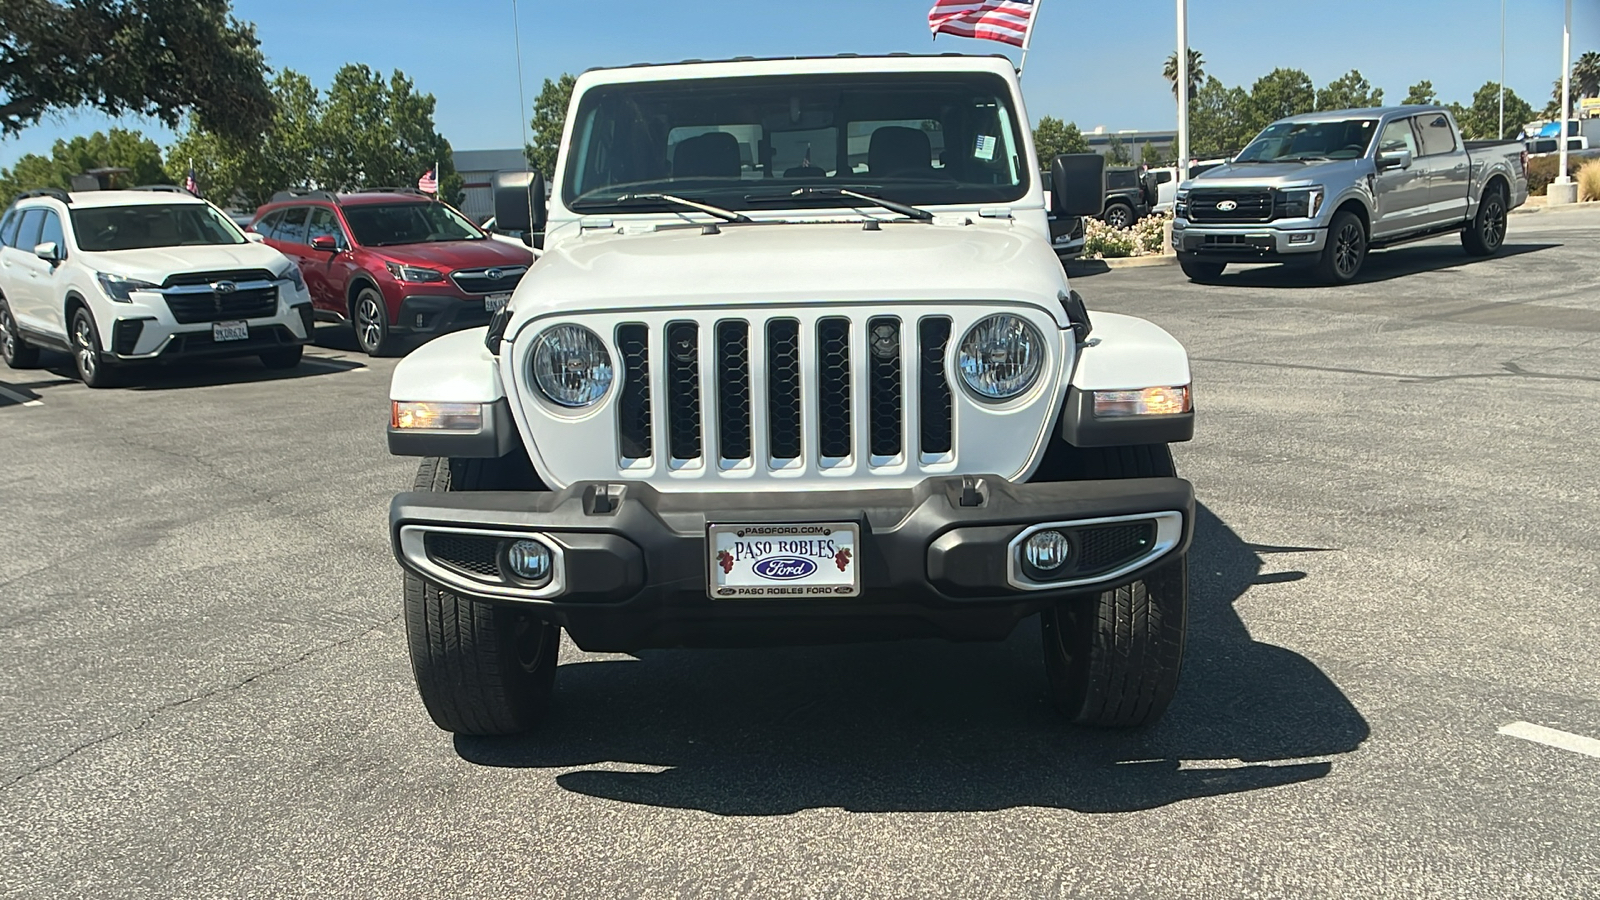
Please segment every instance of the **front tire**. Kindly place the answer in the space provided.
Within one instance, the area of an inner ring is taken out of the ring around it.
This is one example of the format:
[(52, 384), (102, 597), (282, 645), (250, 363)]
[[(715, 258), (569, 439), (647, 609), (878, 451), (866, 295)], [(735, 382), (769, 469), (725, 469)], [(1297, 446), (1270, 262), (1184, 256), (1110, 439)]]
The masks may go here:
[(71, 335), (73, 359), (80, 379), (87, 387), (98, 389), (115, 386), (118, 382), (116, 371), (104, 361), (98, 332), (92, 313), (85, 307), (79, 306), (73, 313)]
[[(404, 618), (416, 684), (425, 706), (434, 722), (443, 730), (466, 735), (503, 735), (525, 732), (543, 721), (549, 706), (560, 647), (560, 630), (513, 606), (490, 604), (459, 597), (407, 572), (404, 589)], [(431, 458), (422, 462), (414, 485), (417, 491), (470, 491), (506, 488), (492, 473), (491, 460), (450, 460)]]
[(25, 342), (6, 302), (0, 298), (0, 358), (12, 369), (36, 368), (39, 360), (39, 351)]
[(1108, 226), (1119, 229), (1125, 229), (1134, 225), (1137, 219), (1133, 209), (1128, 205), (1120, 203), (1114, 203), (1106, 208), (1103, 214), (1103, 220)]
[(1469, 255), (1482, 257), (1494, 255), (1503, 245), (1507, 231), (1508, 206), (1503, 190), (1497, 185), (1483, 197), (1476, 216), (1462, 233), (1463, 247)]
[(1366, 230), (1360, 218), (1352, 212), (1347, 210), (1336, 213), (1330, 224), (1326, 245), (1315, 267), (1315, 275), (1321, 283), (1333, 285), (1347, 284), (1355, 279), (1362, 269), (1368, 250)]
[(399, 341), (390, 331), (390, 326), (385, 300), (377, 288), (369, 284), (359, 290), (352, 304), (352, 324), (358, 345), (369, 357), (382, 357), (393, 356), (397, 352)]
[(1203, 261), (1199, 259), (1193, 254), (1179, 254), (1178, 261), (1183, 272), (1191, 281), (1203, 284), (1213, 282), (1222, 275), (1227, 263)]

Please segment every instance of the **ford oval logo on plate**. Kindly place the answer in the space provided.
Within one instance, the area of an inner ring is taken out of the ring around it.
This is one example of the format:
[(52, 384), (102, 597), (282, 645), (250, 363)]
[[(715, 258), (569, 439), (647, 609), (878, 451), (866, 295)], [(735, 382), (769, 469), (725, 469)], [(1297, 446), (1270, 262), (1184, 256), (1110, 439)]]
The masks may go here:
[(772, 557), (757, 562), (752, 566), (754, 573), (763, 578), (775, 580), (795, 580), (807, 577), (815, 573), (818, 567), (815, 561), (800, 557)]
[(1240, 204), (1233, 200), (1224, 200), (1217, 203), (1216, 207), (1219, 211), (1226, 212), (1230, 212), (1236, 210)]

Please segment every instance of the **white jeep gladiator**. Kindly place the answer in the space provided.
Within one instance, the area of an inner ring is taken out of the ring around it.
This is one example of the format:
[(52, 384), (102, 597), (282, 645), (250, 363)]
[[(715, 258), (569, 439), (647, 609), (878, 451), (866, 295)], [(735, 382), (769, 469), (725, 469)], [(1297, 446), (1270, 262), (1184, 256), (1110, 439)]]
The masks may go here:
[[(405, 572), (405, 618), (417, 685), (434, 722), (453, 733), (512, 733), (537, 724), (551, 695), (561, 628), (588, 651), (906, 638), (1004, 639), (1024, 617), (1042, 613), (1049, 690), (1056, 706), (1075, 723), (1130, 727), (1158, 718), (1175, 691), (1184, 640), (1194, 493), (1175, 473), (1169, 445), (1194, 433), (1186, 351), (1160, 327), (1128, 315), (1088, 314), (1052, 250), (1041, 172), (1014, 68), (1004, 57), (898, 56), (685, 63), (592, 71), (577, 79), (550, 201), (533, 175), (497, 209), (501, 224), (545, 233), (544, 253), (488, 328), (442, 336), (403, 359), (392, 378), (391, 452), (424, 457), (415, 488), (391, 504), (391, 544)], [(1056, 216), (1097, 214), (1103, 201), (1103, 169), (1083, 184), (1058, 159), (1051, 175)]]

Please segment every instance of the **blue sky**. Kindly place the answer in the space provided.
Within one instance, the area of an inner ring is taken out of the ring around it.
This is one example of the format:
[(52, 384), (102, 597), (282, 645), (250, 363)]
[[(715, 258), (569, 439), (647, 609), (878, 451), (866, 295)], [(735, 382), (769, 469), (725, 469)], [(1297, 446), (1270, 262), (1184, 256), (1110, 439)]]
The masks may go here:
[[(641, 0), (520, 0), (524, 70), (529, 104), (544, 78), (597, 66), (698, 58), (935, 51), (984, 53), (1008, 50), (1002, 44), (945, 37), (930, 42), (925, 17), (932, 0), (701, 0), (685, 4)], [(255, 22), (270, 66), (296, 68), (325, 88), (337, 68), (348, 61), (404, 71), (438, 99), (437, 125), (457, 149), (520, 147), (526, 111), (519, 105), (510, 0), (234, 0), (238, 17)], [(1337, 3), (1273, 0), (1190, 0), (1191, 45), (1205, 53), (1207, 71), (1227, 83), (1245, 85), (1277, 66), (1304, 68), (1319, 86), (1355, 67), (1397, 102), (1411, 83), (1430, 78), (1443, 99), (1467, 102), (1475, 88), (1499, 76), (1500, 0), (1341, 0)], [(1171, 94), (1159, 71), (1175, 45), (1174, 0), (1045, 0), (1023, 86), (1031, 117), (1055, 114), (1084, 128), (1151, 129), (1174, 127)], [(1550, 83), (1559, 76), (1562, 0), (1509, 0), (1507, 84), (1538, 109), (1548, 100)], [(51, 118), (0, 145), (0, 165), (8, 166), (26, 152), (47, 152), (53, 140), (112, 125), (102, 115), (68, 114)], [(1600, 0), (1574, 0), (1574, 53), (1600, 49)], [(165, 145), (171, 134), (154, 122), (132, 120), (123, 124), (144, 129)]]

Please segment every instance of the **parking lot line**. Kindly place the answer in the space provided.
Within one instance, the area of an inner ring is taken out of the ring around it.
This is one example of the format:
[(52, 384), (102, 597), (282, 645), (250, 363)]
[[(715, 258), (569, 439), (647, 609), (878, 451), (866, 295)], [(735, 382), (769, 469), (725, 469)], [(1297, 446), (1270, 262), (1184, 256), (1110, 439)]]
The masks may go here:
[(1502, 726), (1497, 731), (1498, 733), (1600, 759), (1600, 740), (1581, 736), (1525, 722), (1518, 721)]
[(0, 387), (0, 396), (11, 400), (25, 407), (36, 407), (44, 405), (42, 400), (30, 398), (22, 394), (17, 393), (6, 388)]

